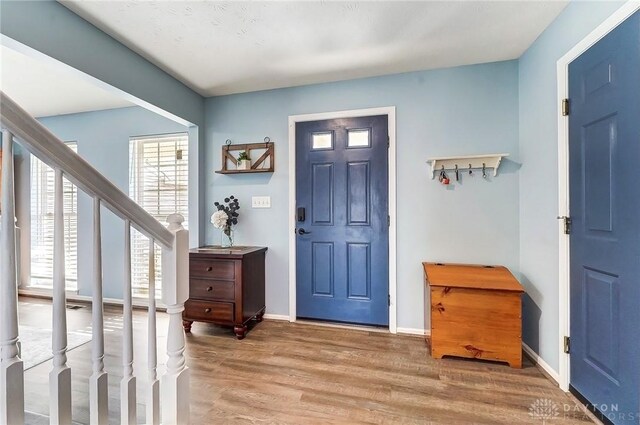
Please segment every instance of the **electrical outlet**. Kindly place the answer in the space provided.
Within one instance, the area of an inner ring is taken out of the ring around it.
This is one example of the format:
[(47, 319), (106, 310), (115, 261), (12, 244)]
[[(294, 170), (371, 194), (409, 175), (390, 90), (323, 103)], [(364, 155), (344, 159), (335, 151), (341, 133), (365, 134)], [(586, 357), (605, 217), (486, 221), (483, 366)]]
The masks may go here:
[(253, 197), (252, 198), (252, 208), (270, 208), (271, 206), (271, 200), (270, 196), (255, 196)]

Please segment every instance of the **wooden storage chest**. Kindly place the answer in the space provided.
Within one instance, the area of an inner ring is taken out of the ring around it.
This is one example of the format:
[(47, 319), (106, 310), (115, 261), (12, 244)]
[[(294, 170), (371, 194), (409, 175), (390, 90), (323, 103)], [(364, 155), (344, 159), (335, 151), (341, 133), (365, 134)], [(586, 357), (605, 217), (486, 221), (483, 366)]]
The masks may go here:
[(247, 323), (253, 319), (261, 322), (265, 311), (265, 255), (267, 247), (235, 247), (231, 248), (209, 247), (202, 247), (190, 250), (189, 265), (189, 298), (185, 304), (183, 319), (185, 331), (190, 332), (193, 321), (199, 321), (232, 326), (238, 339), (243, 339), (247, 331)]
[(425, 304), (425, 321), (429, 320), (431, 331), (431, 355), (435, 358), (441, 358), (446, 355), (506, 362), (512, 367), (520, 369), (522, 364), (521, 315), (521, 297), (524, 289), (507, 268), (500, 266), (486, 266), (459, 264), (423, 263), (427, 287), (428, 300)]

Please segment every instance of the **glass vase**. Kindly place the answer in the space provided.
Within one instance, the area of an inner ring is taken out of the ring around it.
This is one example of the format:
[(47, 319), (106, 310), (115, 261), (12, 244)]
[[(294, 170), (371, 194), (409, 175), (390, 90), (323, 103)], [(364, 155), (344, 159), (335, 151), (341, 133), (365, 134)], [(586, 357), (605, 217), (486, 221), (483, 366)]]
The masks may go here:
[(221, 247), (227, 248), (228, 247), (232, 247), (234, 244), (234, 231), (232, 227), (228, 226), (228, 227), (223, 228), (221, 234)]

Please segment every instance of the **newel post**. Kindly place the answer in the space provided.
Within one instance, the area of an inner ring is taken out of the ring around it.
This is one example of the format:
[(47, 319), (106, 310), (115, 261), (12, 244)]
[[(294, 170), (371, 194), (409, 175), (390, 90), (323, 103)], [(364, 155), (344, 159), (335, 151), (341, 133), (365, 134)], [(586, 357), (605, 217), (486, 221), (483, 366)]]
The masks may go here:
[(19, 354), (17, 277), (14, 186), (13, 157), (13, 135), (5, 129), (2, 139), (2, 147), (3, 151), (2, 162), (1, 201), (3, 210), (0, 219), (0, 272), (0, 424), (24, 424), (24, 374), (23, 363)]
[(184, 304), (189, 295), (188, 283), (189, 247), (188, 231), (181, 225), (185, 218), (179, 214), (172, 214), (167, 218), (168, 228), (175, 236), (172, 249), (163, 247), (162, 254), (162, 298), (167, 308), (167, 312), (170, 316), (167, 340), (167, 372), (162, 378), (161, 386), (162, 400), (162, 420), (163, 424), (180, 425), (189, 424), (189, 398), (190, 385), (189, 370), (186, 364), (184, 353), (185, 349), (185, 336), (182, 324), (182, 313), (184, 309)]

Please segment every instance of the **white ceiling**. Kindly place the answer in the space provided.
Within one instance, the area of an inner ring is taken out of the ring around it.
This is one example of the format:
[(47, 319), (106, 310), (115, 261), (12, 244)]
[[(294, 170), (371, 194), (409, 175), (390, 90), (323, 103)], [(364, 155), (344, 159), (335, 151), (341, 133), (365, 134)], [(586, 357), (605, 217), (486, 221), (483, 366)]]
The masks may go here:
[(31, 58), (4, 46), (0, 46), (0, 89), (20, 105), (33, 116), (38, 117), (57, 115), (132, 106), (132, 104), (82, 79), (70, 72), (66, 72), (59, 67), (55, 67), (38, 59)]
[(218, 95), (437, 68), (518, 58), (569, 2), (567, 1), (372, 1), (366, 2), (296, 1), (142, 1), (138, 0), (108, 1), (72, 0), (61, 2), (68, 8), (142, 55), (205, 96)]

